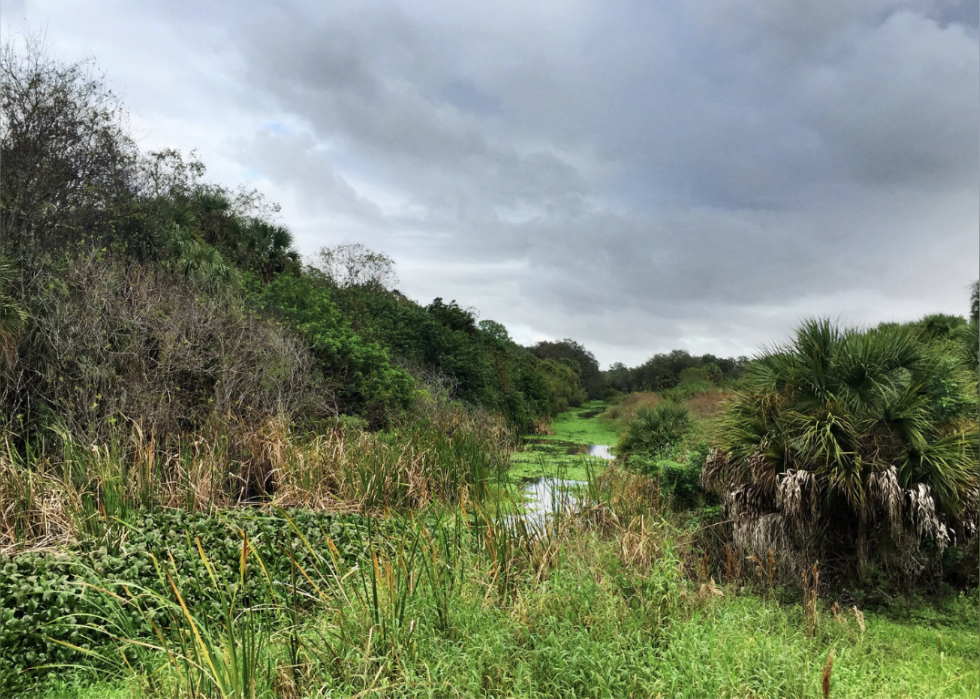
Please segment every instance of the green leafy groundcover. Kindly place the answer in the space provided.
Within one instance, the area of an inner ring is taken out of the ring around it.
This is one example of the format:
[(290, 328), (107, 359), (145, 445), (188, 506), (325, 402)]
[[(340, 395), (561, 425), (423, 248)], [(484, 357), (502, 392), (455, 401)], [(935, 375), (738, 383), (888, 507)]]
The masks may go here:
[[(144, 515), (128, 525), (125, 536), (113, 546), (59, 553), (25, 553), (0, 559), (0, 688), (16, 689), (46, 673), (43, 666), (79, 662), (87, 651), (104, 646), (109, 632), (99, 629), (100, 606), (106, 597), (88, 586), (112, 589), (120, 584), (137, 585), (169, 598), (173, 596), (166, 574), (176, 581), (186, 604), (197, 615), (220, 615), (220, 592), (215, 589), (201, 556), (202, 550), (221, 579), (244, 582), (243, 598), (259, 605), (278, 589), (299, 604), (310, 591), (304, 578), (295, 574), (294, 559), (300, 568), (309, 566), (310, 549), (326, 551), (328, 538), (346, 561), (353, 562), (373, 538), (371, 521), (359, 515), (337, 515), (290, 509), (279, 515), (238, 509), (211, 515), (174, 510)], [(257, 570), (252, 556), (248, 572), (242, 579), (240, 566), (244, 536), (262, 560), (266, 570)], [(162, 626), (168, 622), (163, 609), (132, 609), (134, 628), (142, 627), (143, 613)]]

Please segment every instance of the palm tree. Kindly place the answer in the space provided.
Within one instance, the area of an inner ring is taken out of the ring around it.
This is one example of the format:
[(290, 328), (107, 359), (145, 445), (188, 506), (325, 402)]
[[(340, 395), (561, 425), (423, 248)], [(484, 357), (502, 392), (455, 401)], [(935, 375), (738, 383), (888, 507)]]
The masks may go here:
[(935, 385), (966, 393), (970, 387), (965, 373), (938, 355), (913, 329), (893, 326), (866, 331), (839, 328), (827, 320), (808, 320), (800, 327), (792, 344), (764, 349), (747, 370), (746, 388), (729, 403), (719, 430), (719, 449), (707, 462), (703, 476), (704, 484), (718, 491), (736, 522), (736, 534), (743, 548), (758, 548), (772, 538), (792, 534), (819, 547), (832, 539), (853, 542), (858, 573), (864, 574), (869, 550), (869, 523), (896, 539), (913, 532), (917, 541), (930, 539), (943, 549), (954, 535), (975, 537), (978, 493), (978, 434), (975, 412), (941, 417)]
[(264, 281), (270, 281), (276, 275), (292, 267), (299, 268), (300, 256), (293, 247), (293, 235), (285, 226), (271, 224), (260, 219), (253, 219), (243, 232), (242, 237), (245, 250), (244, 261), (249, 269), (256, 271)]
[[(238, 278), (237, 271), (214, 246), (203, 240), (201, 229), (201, 218), (193, 205), (181, 199), (159, 197), (148, 204), (149, 214), (145, 232), (148, 250), (152, 250), (153, 256), (160, 259), (166, 267), (202, 287), (215, 291), (233, 286)], [(220, 209), (220, 201), (215, 208)]]

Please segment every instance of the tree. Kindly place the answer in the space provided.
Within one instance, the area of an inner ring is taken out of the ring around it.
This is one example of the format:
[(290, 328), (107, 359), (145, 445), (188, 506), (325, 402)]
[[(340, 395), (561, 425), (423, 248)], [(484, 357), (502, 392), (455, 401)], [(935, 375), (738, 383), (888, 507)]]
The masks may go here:
[(543, 341), (536, 344), (532, 349), (533, 353), (541, 359), (549, 359), (557, 361), (564, 360), (570, 361), (577, 370), (581, 378), (582, 385), (585, 390), (589, 400), (601, 399), (605, 397), (607, 389), (606, 381), (599, 369), (598, 363), (593, 353), (574, 340), (566, 338), (555, 342)]
[(970, 314), (971, 320), (975, 323), (980, 321), (980, 281), (975, 281), (972, 288), (971, 295), (971, 310)]
[(320, 248), (311, 264), (314, 269), (324, 275), (335, 285), (343, 288), (356, 287), (364, 287), (391, 290), (398, 281), (394, 266), (394, 261), (387, 255), (373, 251), (359, 243), (349, 243), (336, 246)]
[(487, 337), (499, 342), (512, 342), (505, 325), (492, 320), (486, 319), (478, 322), (478, 329)]
[(124, 112), (115, 95), (106, 88), (101, 78), (92, 74), (90, 61), (64, 65), (49, 57), (41, 39), (27, 37), (21, 50), (9, 41), (0, 48), (0, 156), (0, 224), (6, 249), (21, 259), (64, 247), (89, 236), (97, 243), (110, 236), (115, 225), (123, 219), (132, 194), (130, 185), (136, 156), (135, 146), (123, 128)]
[(745, 550), (764, 555), (770, 549), (802, 553), (796, 563), (812, 564), (811, 555), (824, 560), (847, 553), (853, 572), (864, 573), (870, 552), (885, 555), (885, 541), (902, 555), (928, 540), (942, 550), (955, 537), (975, 537), (978, 499), (978, 436), (975, 399), (960, 414), (941, 417), (940, 399), (928, 388), (940, 381), (952, 392), (965, 393), (969, 390), (968, 374), (940, 358), (912, 327), (885, 327), (867, 331), (840, 329), (827, 320), (808, 320), (800, 327), (792, 344), (763, 351), (747, 369), (746, 386), (727, 407), (720, 431), (720, 448), (705, 466), (704, 483), (718, 491), (735, 523), (736, 543)]

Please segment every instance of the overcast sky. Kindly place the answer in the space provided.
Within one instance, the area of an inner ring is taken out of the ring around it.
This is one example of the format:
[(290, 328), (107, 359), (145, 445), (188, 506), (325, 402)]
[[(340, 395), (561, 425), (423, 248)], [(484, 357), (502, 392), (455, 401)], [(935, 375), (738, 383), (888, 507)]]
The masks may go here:
[(131, 129), (141, 149), (197, 149), (211, 179), (232, 186), (248, 182), (282, 205), (282, 217), (304, 254), (344, 242), (361, 242), (396, 259), (400, 291), (425, 305), (438, 296), (477, 309), (480, 317), (504, 323), (518, 342), (574, 337), (603, 363), (639, 364), (654, 353), (682, 347), (696, 354), (741, 355), (788, 336), (802, 316), (830, 316), (855, 325), (914, 319), (931, 312), (967, 313), (970, 284), (980, 275), (980, 65), (977, 0), (852, 0), (643, 0), (319, 2), (141, 0), (121, 2), (3, 0), (3, 34), (41, 30), (54, 56), (70, 61), (92, 56), (131, 112)]

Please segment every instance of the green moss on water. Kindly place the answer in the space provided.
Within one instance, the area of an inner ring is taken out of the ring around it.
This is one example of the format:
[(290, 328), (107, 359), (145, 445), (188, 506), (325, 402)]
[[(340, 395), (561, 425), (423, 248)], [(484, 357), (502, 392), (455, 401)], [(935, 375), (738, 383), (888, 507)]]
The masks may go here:
[(587, 481), (589, 469), (594, 473), (601, 473), (608, 465), (607, 460), (580, 453), (575, 445), (615, 445), (618, 436), (613, 426), (609, 422), (601, 421), (597, 418), (609, 405), (603, 401), (592, 401), (557, 416), (553, 425), (554, 435), (529, 435), (522, 451), (511, 453), (511, 467), (507, 473), (511, 481), (518, 483), (537, 477), (546, 476), (571, 480)]
[(597, 416), (608, 408), (609, 404), (603, 401), (591, 401), (578, 408), (571, 409), (558, 415), (553, 424), (554, 435), (540, 435), (545, 439), (575, 442), (581, 444), (614, 445), (618, 437), (615, 427), (609, 422), (599, 420)]

